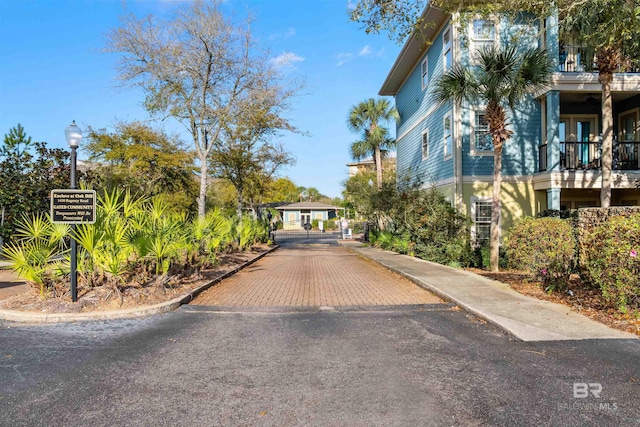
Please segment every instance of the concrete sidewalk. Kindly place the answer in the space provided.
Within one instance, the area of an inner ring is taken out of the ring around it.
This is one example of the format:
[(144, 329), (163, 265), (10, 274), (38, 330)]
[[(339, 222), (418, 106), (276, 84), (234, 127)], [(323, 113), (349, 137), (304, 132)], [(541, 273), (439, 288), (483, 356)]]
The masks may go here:
[(388, 251), (368, 247), (357, 241), (342, 241), (341, 244), (353, 251), (382, 265), (389, 269), (406, 277), (420, 286), (449, 301), (453, 302), (467, 311), (499, 327), (515, 337), (524, 341), (576, 340), (589, 339), (638, 339), (636, 335), (613, 329), (572, 311), (569, 307), (541, 300), (523, 295), (513, 290), (508, 285), (472, 273)]

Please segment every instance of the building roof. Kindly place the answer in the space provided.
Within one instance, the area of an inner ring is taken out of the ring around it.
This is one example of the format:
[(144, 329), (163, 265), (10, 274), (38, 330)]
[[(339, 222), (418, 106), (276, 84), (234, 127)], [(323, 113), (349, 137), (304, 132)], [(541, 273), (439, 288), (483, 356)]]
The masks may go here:
[[(361, 160), (352, 162), (351, 163), (347, 163), (346, 166), (352, 166), (365, 165), (374, 164), (374, 159), (372, 155)], [(387, 153), (387, 155), (381, 159), (384, 161), (391, 161), (395, 163), (397, 156), (397, 152), (394, 151)]]
[(416, 63), (429, 46), (424, 40), (432, 41), (439, 32), (443, 24), (447, 23), (450, 14), (440, 9), (427, 5), (421, 16), (424, 23), (422, 31), (424, 35), (417, 35), (415, 32), (410, 35), (397, 58), (392, 68), (379, 91), (379, 95), (384, 96), (395, 96), (407, 77), (414, 68)]
[(290, 204), (282, 205), (277, 207), (278, 210), (289, 210), (310, 209), (342, 209), (344, 208), (317, 202), (310, 202), (306, 201), (304, 202), (299, 202)]
[(360, 161), (348, 163), (347, 162), (346, 166), (353, 166), (368, 165), (372, 165), (374, 164), (374, 160), (371, 158), (367, 158), (367, 159)]

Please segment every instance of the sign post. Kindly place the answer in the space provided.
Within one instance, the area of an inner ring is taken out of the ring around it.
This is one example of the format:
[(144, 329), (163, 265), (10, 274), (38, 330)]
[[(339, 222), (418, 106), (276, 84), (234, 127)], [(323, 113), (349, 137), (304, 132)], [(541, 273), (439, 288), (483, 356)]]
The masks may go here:
[[(51, 191), (51, 223), (72, 224), (72, 233), (74, 233), (76, 224), (93, 224), (96, 220), (96, 194), (95, 190), (55, 189)], [(74, 236), (71, 235), (71, 295), (73, 303), (77, 301), (77, 278), (76, 274), (77, 254), (76, 242)]]

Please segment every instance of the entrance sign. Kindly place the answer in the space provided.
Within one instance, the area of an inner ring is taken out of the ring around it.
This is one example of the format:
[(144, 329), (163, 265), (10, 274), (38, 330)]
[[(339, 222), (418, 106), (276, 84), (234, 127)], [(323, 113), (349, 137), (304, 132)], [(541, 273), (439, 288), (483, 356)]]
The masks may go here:
[(72, 224), (93, 224), (96, 220), (96, 192), (93, 190), (81, 190), (55, 189), (51, 191), (51, 219), (53, 223)]

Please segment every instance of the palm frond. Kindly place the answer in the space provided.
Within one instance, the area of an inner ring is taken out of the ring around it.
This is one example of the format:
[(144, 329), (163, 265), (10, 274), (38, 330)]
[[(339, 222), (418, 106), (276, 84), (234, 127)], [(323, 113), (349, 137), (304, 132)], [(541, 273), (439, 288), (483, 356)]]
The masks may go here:
[(370, 98), (352, 107), (349, 113), (348, 125), (351, 130), (362, 132), (362, 138), (352, 143), (350, 147), (350, 153), (352, 158), (356, 160), (361, 160), (373, 155), (379, 150), (387, 150), (395, 144), (395, 140), (389, 137), (389, 130), (382, 124), (399, 119), (399, 113), (391, 104), (390, 100)]
[(352, 158), (356, 160), (361, 160), (366, 157), (371, 155), (374, 148), (370, 146), (369, 142), (365, 140), (360, 140), (362, 141), (357, 141), (351, 144), (350, 149), (350, 153)]
[(49, 240), (51, 233), (52, 225), (47, 215), (39, 213), (31, 216), (26, 214), (22, 214), (21, 219), (17, 221), (15, 233), (18, 239), (27, 242), (37, 240)]
[(120, 201), (122, 197), (122, 190), (118, 189), (114, 189), (110, 192), (105, 190), (103, 195), (98, 195), (99, 210), (101, 210), (104, 212), (105, 216), (110, 217), (119, 213), (119, 212), (122, 207), (122, 202)]
[(52, 222), (50, 233), (49, 240), (52, 245), (64, 249), (66, 248), (66, 238), (70, 233), (71, 228), (69, 224), (63, 224), (59, 223), (53, 224)]
[(138, 214), (144, 209), (144, 205), (148, 199), (146, 196), (133, 196), (129, 190), (127, 190), (124, 195), (122, 203), (122, 208), (123, 214), (126, 218), (130, 218)]
[(456, 65), (437, 79), (431, 96), (433, 101), (439, 104), (442, 104), (448, 101), (460, 102), (466, 100), (473, 102), (480, 97), (480, 85), (477, 79), (468, 68), (460, 65)]

